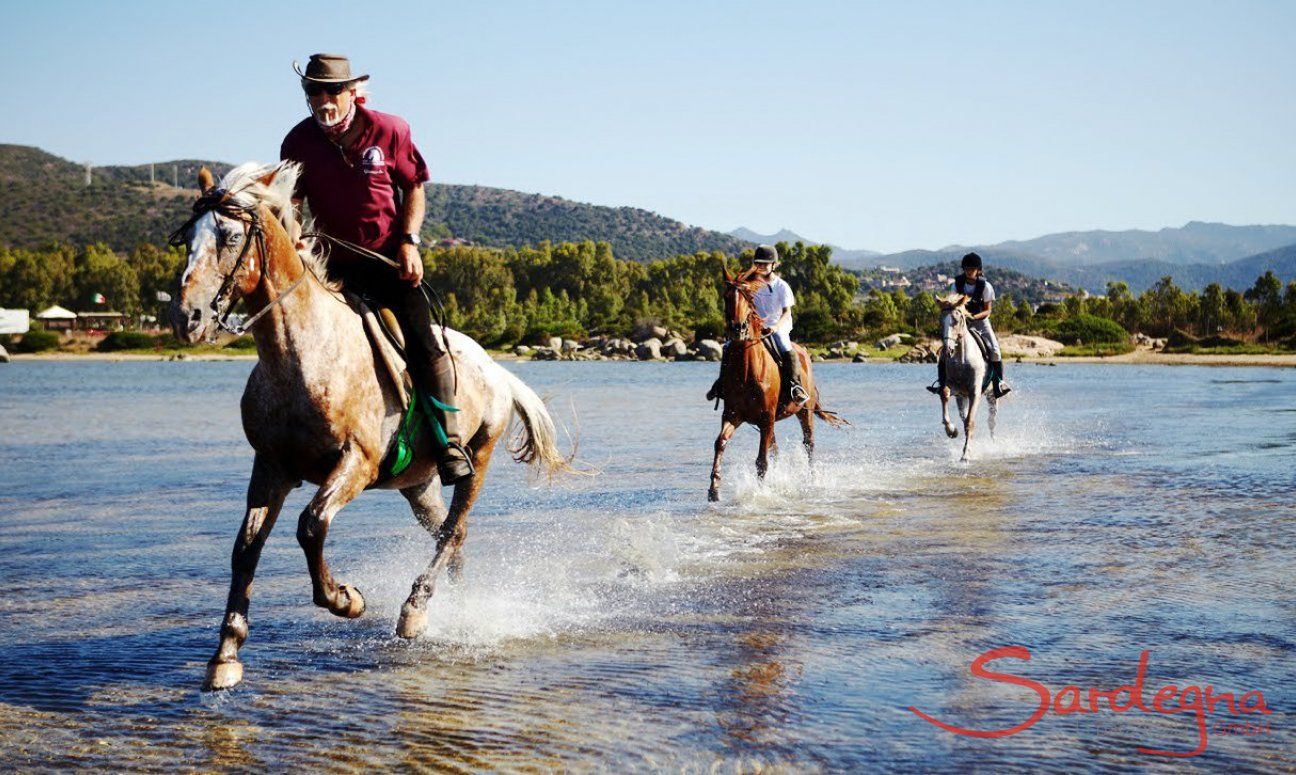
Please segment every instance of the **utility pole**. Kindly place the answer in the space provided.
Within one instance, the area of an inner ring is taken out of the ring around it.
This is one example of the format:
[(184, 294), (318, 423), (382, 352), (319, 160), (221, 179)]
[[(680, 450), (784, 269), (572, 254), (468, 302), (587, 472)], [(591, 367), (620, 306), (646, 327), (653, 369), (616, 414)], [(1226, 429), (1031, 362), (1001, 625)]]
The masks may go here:
[(85, 162), (85, 175), (84, 182), (85, 186), (89, 187), (92, 182), (92, 164), (89, 162)]
[(173, 165), (173, 187), (178, 188), (178, 165)]
[(150, 165), (150, 185), (151, 187), (155, 185), (155, 164), (151, 162)]

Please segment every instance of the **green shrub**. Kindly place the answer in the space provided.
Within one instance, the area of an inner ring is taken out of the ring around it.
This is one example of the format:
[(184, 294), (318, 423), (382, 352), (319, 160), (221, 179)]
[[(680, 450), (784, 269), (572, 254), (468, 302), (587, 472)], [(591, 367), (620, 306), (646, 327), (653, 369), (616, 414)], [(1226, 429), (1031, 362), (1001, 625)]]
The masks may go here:
[(1202, 338), (1197, 342), (1200, 347), (1215, 348), (1230, 348), (1244, 346), (1247, 344), (1241, 340), (1220, 335), (1215, 335)]
[(15, 352), (22, 353), (36, 353), (56, 349), (61, 341), (58, 333), (33, 329), (26, 333), (14, 347)]
[(1115, 321), (1109, 319), (1083, 313), (1066, 318), (1056, 325), (1055, 337), (1065, 344), (1091, 344), (1127, 342), (1130, 335)]
[(96, 346), (96, 350), (102, 352), (112, 352), (124, 350), (155, 349), (160, 345), (158, 339), (151, 335), (142, 332), (130, 331), (117, 331), (109, 334)]

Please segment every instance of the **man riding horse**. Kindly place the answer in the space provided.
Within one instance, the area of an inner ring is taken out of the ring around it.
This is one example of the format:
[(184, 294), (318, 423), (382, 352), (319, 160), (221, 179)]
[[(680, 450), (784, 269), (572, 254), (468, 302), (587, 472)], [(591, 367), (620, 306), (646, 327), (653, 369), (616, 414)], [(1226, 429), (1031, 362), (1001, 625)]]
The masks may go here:
[(327, 236), (371, 250), (398, 262), (399, 270), (336, 244), (329, 257), (329, 273), (350, 291), (393, 310), (404, 334), (408, 367), (416, 390), (427, 398), (449, 441), (438, 453), (441, 484), (450, 486), (472, 475), (473, 466), (463, 444), (453, 406), (454, 366), (432, 331), (429, 303), (420, 286), (424, 270), (420, 253), (420, 230), (425, 211), (424, 184), (430, 177), (426, 163), (413, 142), (409, 125), (401, 118), (365, 108), (363, 86), (369, 75), (352, 76), (348, 58), (333, 54), (313, 54), (303, 72), (294, 62), (311, 113), (288, 133), (281, 146), (281, 159), (296, 161), (303, 167), (293, 201), (299, 208), (303, 199), (308, 203), (318, 230)]
[[(779, 366), (782, 380), (793, 403), (804, 403), (810, 399), (804, 388), (800, 362), (795, 354), (790, 335), (792, 324), (791, 308), (795, 305), (795, 297), (788, 283), (773, 272), (778, 263), (778, 252), (774, 246), (760, 245), (756, 250), (751, 263), (757, 280), (764, 280), (764, 286), (752, 294), (752, 300), (764, 326), (762, 335), (767, 337), (779, 354)], [(720, 374), (706, 396), (707, 400), (716, 400), (721, 394), (726, 365), (729, 360), (729, 348), (727, 343), (721, 361)]]
[[(1005, 381), (1001, 351), (990, 321), (995, 292), (990, 283), (984, 278), (982, 259), (976, 252), (965, 254), (961, 263), (963, 274), (953, 280), (951, 288), (953, 293), (967, 296), (968, 327), (979, 335), (986, 351), (996, 398), (1002, 398), (1012, 391)], [(941, 357), (938, 361), (938, 378), (936, 383), (927, 387), (929, 391), (938, 395), (946, 384), (945, 359)]]

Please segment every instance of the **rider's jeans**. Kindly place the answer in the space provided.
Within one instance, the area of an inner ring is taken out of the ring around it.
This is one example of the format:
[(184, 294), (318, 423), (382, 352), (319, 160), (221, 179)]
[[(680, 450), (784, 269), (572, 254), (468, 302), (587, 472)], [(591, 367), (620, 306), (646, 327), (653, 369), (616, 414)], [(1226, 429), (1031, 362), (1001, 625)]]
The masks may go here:
[(976, 330), (977, 333), (981, 335), (989, 352), (989, 358), (992, 362), (1001, 360), (1001, 352), (997, 338), (991, 326), (989, 319), (984, 319), (967, 321), (969, 328)]

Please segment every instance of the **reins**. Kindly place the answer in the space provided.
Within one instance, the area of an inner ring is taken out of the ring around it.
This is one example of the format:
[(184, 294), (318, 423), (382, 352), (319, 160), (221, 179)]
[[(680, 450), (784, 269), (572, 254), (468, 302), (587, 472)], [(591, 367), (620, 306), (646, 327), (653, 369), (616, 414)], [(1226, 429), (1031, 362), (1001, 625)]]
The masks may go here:
[[(418, 286), (435, 320), (435, 324), (441, 328), (446, 355), (450, 358), (455, 388), (457, 392), (457, 364), (448, 342), (446, 315), (443, 301), (437, 291), (423, 278)], [(398, 270), (402, 266), (392, 259), (377, 252), (340, 238), (319, 231), (304, 233), (300, 236), (321, 239), (329, 243), (343, 248), (363, 257), (377, 261)]]
[[(736, 280), (727, 280), (726, 284), (742, 295), (748, 306), (748, 311), (745, 325), (753, 331), (759, 331), (763, 326), (763, 322), (756, 309), (755, 301), (749, 289), (742, 283)], [(769, 334), (754, 336), (745, 336), (738, 342), (742, 347), (747, 348), (763, 342), (773, 334), (772, 330)], [(725, 339), (731, 343), (734, 341), (727, 330)]]

